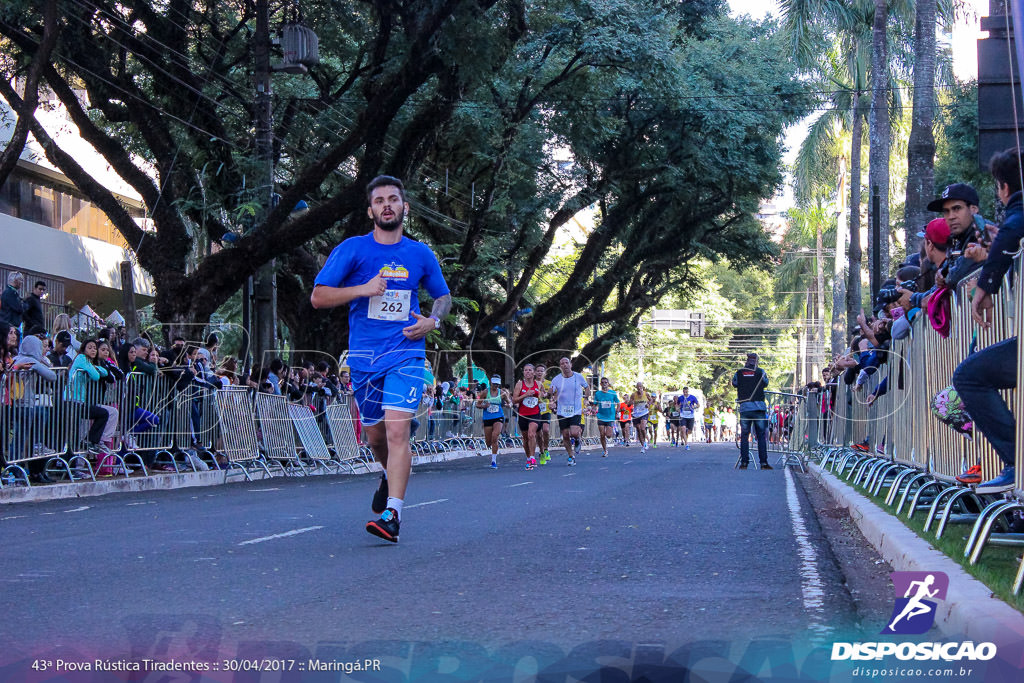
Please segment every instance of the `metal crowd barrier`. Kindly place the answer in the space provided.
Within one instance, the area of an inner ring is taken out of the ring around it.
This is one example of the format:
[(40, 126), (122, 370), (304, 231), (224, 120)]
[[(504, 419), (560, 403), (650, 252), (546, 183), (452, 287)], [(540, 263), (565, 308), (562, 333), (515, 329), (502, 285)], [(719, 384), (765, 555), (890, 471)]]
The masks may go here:
[(354, 472), (354, 465), (358, 462), (366, 466), (373, 460), (368, 448), (362, 451), (356, 439), (351, 410), (347, 396), (327, 406), (325, 410), (325, 415), (329, 430), (331, 446), (339, 462)]
[(309, 473), (302, 458), (297, 453), (294, 436), (295, 430), (288, 412), (288, 399), (282, 395), (260, 393), (256, 395), (256, 411), (258, 422), (260, 440), (269, 468), (279, 467), (284, 475), (299, 474), (304, 476)]
[[(954, 478), (972, 465), (980, 464), (984, 482), (1001, 472), (1003, 464), (980, 431), (968, 438), (938, 421), (931, 413), (931, 398), (951, 384), (952, 372), (969, 354), (1016, 335), (1018, 348), (1018, 367), (1005, 369), (1016, 376), (1018, 388), (1024, 380), (1024, 357), (1021, 338), (1024, 286), (1020, 285), (1022, 258), (1018, 252), (1011, 273), (993, 301), (993, 325), (983, 330), (971, 318), (972, 276), (962, 280), (952, 295), (949, 338), (939, 336), (924, 313), (914, 321), (910, 338), (892, 342), (888, 363), (878, 372), (888, 377), (889, 393), (863, 414), (848, 394), (848, 388), (840, 380), (835, 410), (831, 414), (825, 442), (844, 446), (870, 436), (881, 452), (876, 455), (830, 449), (822, 460), (836, 472), (866, 486), (871, 494), (885, 495), (886, 504), (894, 506), (896, 513), (911, 517), (918, 511), (926, 512), (925, 529), (941, 537), (952, 524), (973, 524), (963, 555), (973, 564), (979, 560), (986, 544), (1024, 546), (1024, 534), (1009, 532), (1008, 517), (1024, 507), (1024, 421), (1017, 419), (1015, 471), (1017, 480), (1006, 490), (978, 493), (975, 486), (963, 486)], [(1000, 392), (1012, 414), (1021, 416), (1018, 390)], [(1024, 564), (1022, 560), (1012, 588), (1017, 594), (1024, 584)]]
[(320, 469), (337, 472), (340, 464), (332, 457), (317, 421), (317, 417), (312, 407), (307, 405), (292, 403), (287, 403), (288, 414), (301, 442), (304, 456), (317, 465)]
[(222, 442), (219, 450), (228, 460), (230, 467), (242, 470), (246, 479), (251, 481), (253, 471), (260, 470), (269, 478), (271, 473), (260, 448), (254, 409), (253, 391), (245, 387), (231, 387), (217, 391), (215, 404), (221, 429)]

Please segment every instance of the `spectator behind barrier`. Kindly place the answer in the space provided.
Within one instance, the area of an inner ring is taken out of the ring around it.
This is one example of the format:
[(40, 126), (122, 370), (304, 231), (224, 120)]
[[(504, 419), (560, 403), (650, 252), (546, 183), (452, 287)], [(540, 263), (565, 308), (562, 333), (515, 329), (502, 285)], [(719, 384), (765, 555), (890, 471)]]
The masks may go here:
[(66, 313), (60, 313), (55, 318), (51, 330), (51, 338), (55, 338), (61, 331), (66, 331), (70, 337), (70, 344), (67, 348), (67, 355), (72, 359), (76, 356), (80, 348), (80, 344), (71, 327), (70, 318)]
[(97, 364), (98, 344), (95, 339), (89, 339), (81, 343), (81, 353), (75, 358), (69, 371), (69, 376), (64, 398), (73, 405), (75, 416), (80, 419), (89, 419), (92, 423), (86, 437), (85, 445), (90, 456), (94, 457), (109, 453), (102, 444), (102, 437), (106, 430), (110, 416), (110, 412), (92, 400), (97, 396), (100, 379), (107, 374), (106, 368)]
[(45, 323), (42, 302), (42, 298), (45, 296), (47, 289), (46, 283), (40, 280), (35, 282), (31, 293), (24, 299), (23, 324), (27, 334), (39, 334), (38, 329), (45, 335)]
[(19, 290), (25, 281), (22, 274), (18, 272), (10, 272), (7, 278), (7, 284), (0, 298), (0, 321), (4, 322), (10, 326), (16, 328), (20, 327), (25, 309), (25, 305), (20, 296)]
[(44, 359), (42, 340), (31, 334), (23, 340), (18, 355), (13, 358), (12, 370), (22, 371), (15, 381), (21, 385), (13, 397), (12, 403), (15, 409), (15, 414), (12, 452), (17, 458), (37, 457), (28, 463), (28, 469), (31, 480), (37, 483), (47, 483), (51, 480), (44, 473), (46, 461), (41, 457), (56, 454), (53, 450), (46, 448), (42, 441), (42, 427), (50, 422), (51, 405), (47, 405), (41, 400), (47, 397), (38, 384), (42, 382), (53, 382), (57, 376)]
[[(1016, 373), (1009, 370), (1018, 366), (1017, 336), (1015, 336), (974, 353), (961, 362), (953, 376), (953, 383), (974, 423), (996, 451), (1004, 466), (1000, 476), (982, 484), (978, 488), (1007, 486), (1015, 483), (1016, 421), (1000, 395), (999, 390), (1016, 388)], [(972, 299), (972, 318), (984, 329), (991, 325), (993, 297), (999, 290), (1024, 237), (1024, 209), (1022, 205), (1021, 152), (1012, 148), (992, 156), (990, 167), (996, 186), (998, 199), (1006, 206), (1004, 219), (989, 250)]]
[(60, 330), (53, 339), (53, 350), (47, 355), (47, 359), (50, 363), (52, 367), (61, 367), (66, 368), (71, 366), (73, 360), (68, 352), (71, 344), (71, 333), (65, 330)]

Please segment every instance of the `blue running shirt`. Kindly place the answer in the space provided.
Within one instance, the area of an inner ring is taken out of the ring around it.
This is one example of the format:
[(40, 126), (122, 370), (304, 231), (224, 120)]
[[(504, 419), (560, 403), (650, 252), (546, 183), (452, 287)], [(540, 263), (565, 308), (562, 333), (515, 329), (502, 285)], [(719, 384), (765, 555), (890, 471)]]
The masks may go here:
[(597, 418), (599, 421), (614, 422), (616, 418), (616, 410), (619, 402), (617, 392), (611, 390), (607, 391), (599, 390), (594, 393), (594, 401), (598, 407)]
[(418, 293), (421, 284), (434, 299), (450, 294), (437, 259), (428, 246), (404, 236), (396, 245), (379, 244), (372, 233), (346, 239), (334, 249), (316, 279), (314, 284), (335, 287), (349, 287), (363, 285), (379, 274), (387, 280), (387, 291), (383, 297), (359, 297), (349, 302), (349, 349), (348, 364), (354, 370), (365, 372), (382, 372), (413, 358), (425, 358), (425, 340), (411, 341), (401, 331), (416, 321), (410, 313), (420, 313)]

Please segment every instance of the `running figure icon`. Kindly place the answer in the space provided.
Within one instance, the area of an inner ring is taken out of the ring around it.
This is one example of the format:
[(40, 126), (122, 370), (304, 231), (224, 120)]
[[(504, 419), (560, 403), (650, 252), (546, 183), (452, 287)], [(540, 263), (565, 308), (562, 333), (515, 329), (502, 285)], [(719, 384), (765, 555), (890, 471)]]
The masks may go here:
[(924, 603), (924, 598), (933, 598), (941, 592), (939, 588), (931, 589), (936, 577), (932, 574), (928, 574), (922, 581), (912, 581), (903, 597), (910, 599), (904, 607), (888, 626), (889, 631), (896, 632), (896, 624), (902, 620), (909, 621), (915, 617), (934, 611), (934, 603)]

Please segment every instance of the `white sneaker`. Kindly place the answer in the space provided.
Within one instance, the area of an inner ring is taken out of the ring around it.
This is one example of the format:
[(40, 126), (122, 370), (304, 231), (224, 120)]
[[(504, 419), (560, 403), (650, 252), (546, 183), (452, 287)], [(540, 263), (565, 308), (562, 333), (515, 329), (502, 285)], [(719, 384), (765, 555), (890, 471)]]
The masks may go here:
[(608, 451), (606, 450), (604, 450), (602, 456), (603, 457), (608, 457)]

